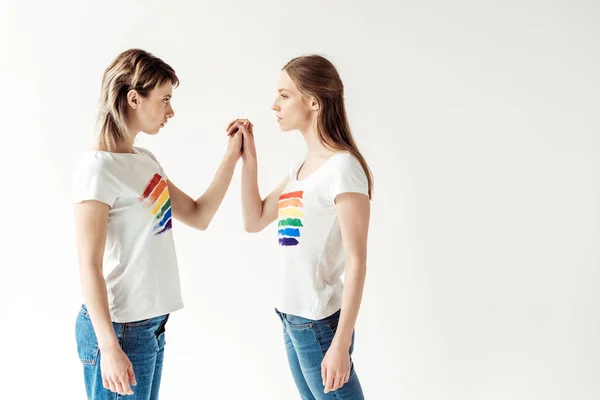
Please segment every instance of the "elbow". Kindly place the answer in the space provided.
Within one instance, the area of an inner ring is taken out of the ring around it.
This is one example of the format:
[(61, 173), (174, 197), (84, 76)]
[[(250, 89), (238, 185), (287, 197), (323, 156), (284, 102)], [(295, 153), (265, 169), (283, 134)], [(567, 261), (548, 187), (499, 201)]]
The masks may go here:
[(346, 266), (348, 270), (361, 274), (362, 274), (366, 273), (367, 265), (366, 260), (362, 258), (349, 258), (347, 261)]
[(194, 228), (198, 230), (203, 231), (207, 230), (209, 225), (210, 225), (211, 220), (197, 219), (192, 226)]
[(203, 231), (205, 231), (207, 230), (210, 223), (211, 222), (206, 222), (202, 221), (198, 223), (194, 226), (197, 230)]
[(244, 225), (245, 232), (250, 233), (255, 233), (259, 232), (259, 230), (252, 226)]
[(199, 203), (195, 202), (194, 210), (193, 215), (194, 215), (193, 220), (192, 227), (198, 230), (203, 231), (207, 230), (210, 223), (212, 219), (212, 217), (209, 218), (201, 213), (201, 207), (197, 204)]
[(253, 224), (248, 222), (244, 222), (244, 228), (247, 233), (256, 233), (261, 231), (260, 226), (259, 228), (258, 224)]

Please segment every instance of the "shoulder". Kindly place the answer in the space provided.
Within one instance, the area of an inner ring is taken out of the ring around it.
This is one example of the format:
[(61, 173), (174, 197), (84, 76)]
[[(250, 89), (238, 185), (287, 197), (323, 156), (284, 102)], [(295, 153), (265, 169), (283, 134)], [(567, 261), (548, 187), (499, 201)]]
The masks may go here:
[(89, 174), (102, 174), (115, 170), (119, 163), (111, 153), (93, 150), (89, 150), (79, 155), (76, 165), (76, 171), (80, 173)]
[(148, 156), (155, 161), (158, 162), (157, 158), (154, 155), (151, 151), (143, 147), (140, 147), (134, 146), (134, 148), (133, 148), (135, 152), (140, 154), (144, 154)]
[(346, 152), (340, 152), (332, 155), (332, 164), (336, 172), (340, 173), (344, 173), (352, 171), (364, 171), (360, 162), (355, 156), (350, 153)]

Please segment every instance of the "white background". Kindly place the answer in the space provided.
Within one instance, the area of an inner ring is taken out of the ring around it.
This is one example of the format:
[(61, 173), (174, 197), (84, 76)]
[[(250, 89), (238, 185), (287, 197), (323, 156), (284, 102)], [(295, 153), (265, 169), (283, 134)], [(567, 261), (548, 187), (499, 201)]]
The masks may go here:
[[(182, 82), (172, 98), (176, 116), (157, 137), (140, 137), (138, 143), (154, 151), (172, 181), (195, 198), (208, 186), (226, 147), (224, 126), (235, 117), (247, 117), (255, 123), (261, 192), (268, 193), (306, 148), (299, 132), (280, 133), (271, 108), (281, 67), (294, 56), (316, 52), (333, 60), (345, 82), (347, 107), (353, 132), (375, 175), (366, 290), (357, 328), (355, 362), (367, 399), (463, 400), (480, 399), (600, 399), (599, 192), (600, 4), (596, 1), (282, 1), (167, 2), (163, 1), (2, 1), (0, 8), (0, 62), (2, 273), (0, 280), (2, 397), (84, 399), (83, 377), (75, 346), (74, 329), (80, 294), (75, 253), (70, 185), (75, 158), (92, 143), (102, 72), (118, 53), (133, 46), (149, 50), (173, 66)], [(280, 323), (270, 301), (277, 235), (274, 226), (254, 236), (242, 230), (238, 168), (228, 195), (208, 231), (198, 232), (177, 223), (175, 230), (186, 308), (171, 316), (161, 398), (246, 399), (298, 399), (285, 357)]]

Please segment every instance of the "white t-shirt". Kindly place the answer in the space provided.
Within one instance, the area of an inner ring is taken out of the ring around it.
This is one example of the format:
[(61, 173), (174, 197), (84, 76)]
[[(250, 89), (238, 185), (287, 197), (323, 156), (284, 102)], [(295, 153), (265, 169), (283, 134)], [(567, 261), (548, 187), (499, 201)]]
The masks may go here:
[(349, 153), (336, 153), (308, 177), (298, 182), (297, 174), (304, 161), (298, 162), (290, 171), (289, 180), (279, 199), (278, 224), (278, 238), (280, 255), (276, 285), (276, 308), (281, 312), (315, 320), (326, 318), (341, 308), (343, 286), (342, 277), (345, 267), (345, 258), (339, 222), (334, 201), (337, 195), (347, 192), (356, 192), (368, 195), (368, 182), (367, 177), (359, 161)]
[(170, 197), (164, 171), (154, 156), (146, 149), (135, 147), (133, 153), (115, 153), (96, 151), (89, 151), (82, 154), (78, 161), (73, 183), (74, 201), (78, 203), (87, 200), (98, 200), (110, 206), (103, 264), (103, 271), (107, 288), (109, 308), (112, 321), (119, 323), (138, 321), (170, 313), (183, 307), (178, 269), (172, 230), (172, 214)]

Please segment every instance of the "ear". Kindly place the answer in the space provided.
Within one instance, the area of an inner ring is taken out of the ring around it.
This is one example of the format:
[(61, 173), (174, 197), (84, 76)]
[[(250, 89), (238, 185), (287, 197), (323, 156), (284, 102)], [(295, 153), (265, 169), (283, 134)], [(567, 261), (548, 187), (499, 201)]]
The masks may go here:
[(127, 94), (127, 99), (128, 105), (132, 107), (135, 111), (139, 105), (140, 101), (140, 97), (141, 97), (136, 90), (132, 89)]
[(310, 109), (313, 111), (318, 111), (320, 107), (319, 108), (319, 104), (316, 98), (312, 97), (311, 96), (310, 105)]

